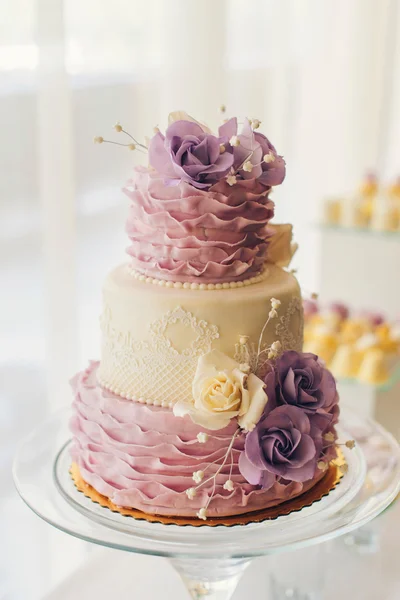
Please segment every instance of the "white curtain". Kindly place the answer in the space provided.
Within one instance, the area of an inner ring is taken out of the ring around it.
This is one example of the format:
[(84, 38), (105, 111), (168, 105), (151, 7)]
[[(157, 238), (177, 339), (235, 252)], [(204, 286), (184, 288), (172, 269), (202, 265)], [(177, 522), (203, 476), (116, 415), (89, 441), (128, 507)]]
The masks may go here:
[[(1, 183), (0, 231), (4, 252), (29, 252), (31, 239), (40, 240), (44, 280), (29, 285), (43, 285), (44, 297), (37, 309), (46, 344), (36, 346), (46, 357), (49, 396), (53, 405), (68, 400), (67, 377), (89, 357), (85, 355), (97, 345), (95, 312), (90, 308), (82, 315), (80, 286), (90, 281), (100, 299), (101, 276), (115, 258), (123, 260), (123, 222), (124, 200), (118, 191), (137, 156), (111, 146), (93, 147), (93, 135), (113, 136), (112, 125), (117, 119), (140, 138), (151, 133), (155, 124), (164, 125), (169, 111), (180, 107), (215, 126), (221, 118), (217, 107), (226, 103), (228, 113), (260, 118), (263, 129), (287, 160), (286, 183), (275, 194), (277, 220), (293, 222), (301, 249), (296, 259), (301, 283), (308, 289), (317, 289), (318, 236), (315, 229), (323, 196), (353, 189), (367, 168), (376, 169), (387, 181), (399, 174), (398, 143), (400, 132), (400, 9), (398, 0), (247, 0), (116, 0), (100, 3), (93, 0), (0, 0), (2, 18), (0, 26), (0, 118), (3, 124), (0, 157), (5, 168)], [(111, 219), (103, 244), (115, 237), (110, 227), (119, 230), (119, 253), (113, 245), (107, 258), (96, 262), (97, 250), (88, 247), (85, 233), (100, 213), (120, 210), (117, 219)], [(16, 347), (24, 337), (7, 330)], [(89, 332), (94, 344), (80, 342)], [(83, 261), (83, 251), (91, 260)]]

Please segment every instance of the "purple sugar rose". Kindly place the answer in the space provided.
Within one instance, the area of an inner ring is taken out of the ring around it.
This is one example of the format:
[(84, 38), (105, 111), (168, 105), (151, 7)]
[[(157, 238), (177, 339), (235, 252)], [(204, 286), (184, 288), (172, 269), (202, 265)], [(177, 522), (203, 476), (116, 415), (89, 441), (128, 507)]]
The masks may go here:
[(312, 415), (318, 414), (327, 417), (332, 421), (332, 417), (336, 419), (338, 412), (338, 396), (334, 376), (319, 361), (316, 355), (309, 353), (299, 353), (295, 351), (285, 351), (277, 360), (275, 365), (276, 379), (275, 395), (277, 405), (289, 405), (298, 407), (304, 410), (307, 414)]
[[(278, 155), (275, 148), (264, 135), (253, 130), (249, 120), (245, 119), (241, 132), (237, 136), (240, 143), (233, 148), (234, 164), (235, 171), (237, 168), (242, 179), (256, 179), (264, 185), (269, 187), (281, 184), (284, 180), (286, 171), (284, 158)], [(231, 119), (225, 126), (229, 127), (228, 139), (237, 132), (237, 119)], [(247, 171), (242, 167), (247, 160), (253, 165), (251, 171)], [(264, 157), (270, 154), (271, 162), (265, 162)]]
[(270, 489), (278, 478), (289, 481), (304, 482), (310, 480), (316, 472), (318, 453), (313, 437), (322, 439), (321, 432), (314, 430), (307, 415), (303, 410), (294, 406), (286, 405), (275, 408), (261, 419), (254, 429), (246, 435), (245, 449), (241, 454), (239, 460), (239, 469), (244, 478), (253, 485), (259, 485), (264, 489)]
[[(182, 119), (172, 122), (166, 131), (165, 137), (160, 131), (151, 139), (149, 147), (149, 164), (163, 176), (167, 185), (177, 185), (180, 181), (184, 181), (199, 189), (206, 189), (229, 176), (235, 176), (229, 185), (234, 185), (235, 180), (254, 180), (267, 188), (281, 184), (285, 176), (285, 161), (276, 151), (274, 147), (264, 135), (253, 130), (249, 120), (245, 119), (241, 132), (239, 134), (237, 119), (231, 118), (219, 127), (218, 136), (213, 135), (207, 128), (186, 115), (189, 120)], [(237, 144), (233, 143), (232, 138), (237, 139)], [(267, 156), (267, 162), (263, 159)]]
[(167, 184), (176, 186), (181, 180), (201, 189), (208, 188), (227, 175), (233, 164), (233, 149), (226, 143), (224, 152), (220, 152), (220, 145), (227, 141), (227, 136), (217, 137), (205, 131), (198, 123), (184, 120), (174, 121), (167, 129), (165, 136), (159, 132), (152, 138), (149, 148), (149, 162), (151, 166), (164, 176)]
[(280, 185), (285, 178), (286, 172), (286, 166), (284, 158), (278, 155), (275, 148), (268, 139), (262, 134), (256, 131), (254, 135), (256, 143), (260, 144), (263, 157), (271, 153), (275, 157), (274, 161), (269, 163), (263, 162), (261, 166), (262, 168), (262, 173), (259, 180), (266, 185), (271, 186)]

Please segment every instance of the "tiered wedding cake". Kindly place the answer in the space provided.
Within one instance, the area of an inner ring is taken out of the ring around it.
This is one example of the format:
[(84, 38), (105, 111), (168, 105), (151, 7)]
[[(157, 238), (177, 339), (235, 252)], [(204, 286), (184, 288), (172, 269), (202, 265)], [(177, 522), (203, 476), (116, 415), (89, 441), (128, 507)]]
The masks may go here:
[(272, 187), (283, 182), (286, 165), (266, 137), (257, 131), (260, 122), (245, 120), (240, 132), (235, 117), (223, 123), (216, 135), (184, 113), (173, 113), (164, 137), (158, 130), (149, 143), (149, 168), (136, 168), (124, 191), (131, 201), (127, 225), (130, 262), (111, 271), (104, 284), (104, 310), (101, 320), (103, 339), (101, 358), (72, 380), (75, 397), (71, 426), (74, 437), (72, 459), (83, 480), (119, 507), (131, 507), (151, 514), (200, 517), (236, 515), (276, 505), (306, 491), (322, 478), (334, 454), (338, 399), (334, 379), (313, 354), (302, 354), (303, 322), (301, 295), (297, 280), (286, 270), (294, 250), (290, 225), (270, 225), (275, 206), (269, 196)]

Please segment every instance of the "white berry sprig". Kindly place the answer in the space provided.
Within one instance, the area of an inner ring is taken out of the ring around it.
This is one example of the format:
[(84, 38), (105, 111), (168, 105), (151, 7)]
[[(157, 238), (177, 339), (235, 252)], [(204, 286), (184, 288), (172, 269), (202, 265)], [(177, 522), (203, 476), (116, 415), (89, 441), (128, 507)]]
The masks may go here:
[(123, 133), (131, 139), (132, 141), (128, 143), (123, 143), (105, 139), (101, 136), (94, 136), (94, 143), (98, 144), (107, 143), (122, 146), (127, 148), (132, 151), (137, 150), (143, 152), (147, 152), (148, 149), (147, 146), (141, 143), (122, 127), (122, 126), (118, 121), (114, 126), (114, 130), (118, 133)]
[[(212, 482), (213, 486), (212, 491), (208, 498), (206, 505), (197, 512), (197, 517), (203, 520), (207, 520), (207, 511), (216, 491), (216, 482), (217, 478), (227, 463), (229, 456), (231, 457), (231, 461), (229, 477), (223, 486), (223, 489), (230, 492), (234, 491), (234, 483), (232, 479), (233, 461), (233, 448), (235, 440), (242, 430), (238, 428), (233, 435), (222, 461), (215, 473), (206, 479), (204, 479), (205, 471), (214, 464), (217, 464), (221, 459), (221, 458), (208, 465), (204, 471), (195, 471), (192, 477), (197, 486), (188, 488), (185, 493), (190, 501), (195, 498), (199, 489), (205, 485)], [(203, 433), (199, 433), (197, 437), (198, 439)]]

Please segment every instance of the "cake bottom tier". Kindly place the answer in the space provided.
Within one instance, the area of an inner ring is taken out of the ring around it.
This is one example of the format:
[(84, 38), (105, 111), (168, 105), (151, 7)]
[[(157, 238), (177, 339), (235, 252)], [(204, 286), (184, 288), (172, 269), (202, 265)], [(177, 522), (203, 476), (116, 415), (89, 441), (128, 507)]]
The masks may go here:
[[(239, 456), (244, 444), (243, 435), (236, 438), (231, 452), (227, 452), (236, 428), (234, 423), (225, 429), (217, 431), (207, 431), (194, 424), (189, 417), (177, 418), (170, 409), (142, 404), (122, 398), (102, 388), (97, 381), (98, 363), (92, 362), (87, 370), (76, 375), (72, 381), (75, 397), (70, 427), (74, 436), (71, 453), (72, 459), (78, 466), (83, 479), (101, 494), (107, 497), (117, 506), (140, 510), (146, 513), (170, 516), (195, 516), (198, 510), (208, 504), (207, 513), (210, 517), (237, 515), (278, 505), (305, 492), (321, 479), (324, 473), (318, 469), (314, 478), (304, 483), (292, 482), (276, 482), (268, 491), (249, 484), (242, 476), (238, 467)], [(194, 497), (190, 500), (185, 490), (198, 487), (192, 478), (195, 471), (204, 471), (204, 478)], [(200, 442), (197, 437), (202, 431), (208, 435), (207, 442)], [(229, 478), (233, 483), (233, 490), (225, 489), (224, 485)]]

